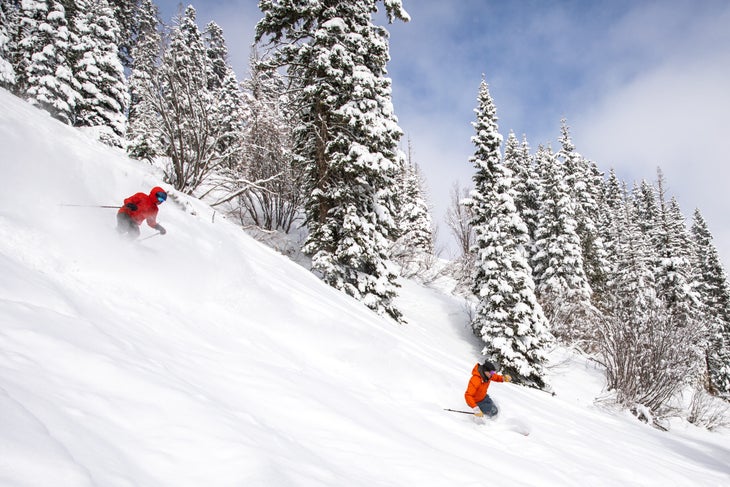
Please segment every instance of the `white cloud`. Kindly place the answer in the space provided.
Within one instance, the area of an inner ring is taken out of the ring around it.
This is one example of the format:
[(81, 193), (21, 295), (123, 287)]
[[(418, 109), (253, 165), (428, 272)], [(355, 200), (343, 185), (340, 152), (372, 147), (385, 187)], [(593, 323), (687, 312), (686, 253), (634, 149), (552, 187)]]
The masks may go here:
[[(661, 168), (668, 183), (670, 194), (676, 196), (685, 214), (690, 217), (695, 207), (699, 208), (708, 223), (726, 267), (730, 269), (730, 219), (725, 211), (730, 173), (728, 142), (730, 131), (730, 94), (730, 35), (717, 29), (721, 25), (728, 25), (730, 10), (726, 8), (722, 13), (691, 19), (684, 29), (672, 32), (652, 30), (653, 37), (643, 33), (639, 51), (661, 42), (665, 45), (652, 64), (636, 72), (628, 82), (613, 85), (604, 92), (596, 93), (597, 99), (571, 119), (575, 143), (584, 155), (596, 161), (602, 169), (615, 168), (620, 176), (629, 182), (643, 179), (655, 181), (657, 167)], [(647, 19), (645, 11), (624, 25), (634, 25)]]

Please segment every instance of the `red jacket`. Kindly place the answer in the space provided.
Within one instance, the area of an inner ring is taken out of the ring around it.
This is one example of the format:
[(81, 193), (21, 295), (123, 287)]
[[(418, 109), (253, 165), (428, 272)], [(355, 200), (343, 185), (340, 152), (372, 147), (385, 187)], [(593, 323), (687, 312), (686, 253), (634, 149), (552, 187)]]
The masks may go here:
[(485, 381), (479, 371), (480, 365), (478, 362), (472, 370), (472, 377), (471, 377), (465, 393), (465, 399), (468, 405), (473, 408), (486, 397), (488, 388), (491, 381), (500, 382), (504, 382), (504, 377), (501, 375), (496, 373), (492, 375), (490, 379)]
[(125, 205), (131, 203), (137, 207), (137, 210), (132, 210), (126, 206), (122, 206), (117, 213), (125, 213), (129, 215), (133, 221), (139, 225), (146, 219), (149, 226), (155, 228), (157, 224), (156, 219), (158, 212), (158, 202), (156, 194), (159, 192), (165, 192), (162, 188), (156, 187), (151, 190), (149, 195), (140, 192), (123, 200)]

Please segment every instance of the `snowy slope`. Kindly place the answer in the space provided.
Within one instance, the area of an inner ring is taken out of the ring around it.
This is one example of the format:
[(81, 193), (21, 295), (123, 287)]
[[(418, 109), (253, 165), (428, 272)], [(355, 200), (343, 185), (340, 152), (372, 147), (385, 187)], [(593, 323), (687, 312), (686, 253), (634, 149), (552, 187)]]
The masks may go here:
[[(363, 306), (322, 284), (310, 273), (253, 240), (202, 203), (173, 192), (158, 216), (169, 234), (131, 243), (116, 238), (114, 209), (67, 207), (59, 203), (115, 205), (128, 195), (162, 183), (159, 175), (146, 165), (99, 144), (0, 90), (0, 486), (428, 486), (730, 485), (730, 434), (705, 432), (680, 423), (664, 434), (621, 414), (602, 411), (592, 404), (602, 385), (600, 370), (565, 351), (553, 354), (561, 365), (552, 369), (556, 397), (510, 384), (494, 384), (489, 390), (503, 411), (498, 421), (480, 426), (468, 415), (445, 412), (443, 408), (466, 409), (462, 395), (481, 347), (470, 334), (462, 301), (405, 281), (399, 303), (410, 324), (401, 326), (375, 316)], [(512, 430), (517, 424), (531, 432), (528, 438)], [(155, 233), (143, 226), (143, 238)]]

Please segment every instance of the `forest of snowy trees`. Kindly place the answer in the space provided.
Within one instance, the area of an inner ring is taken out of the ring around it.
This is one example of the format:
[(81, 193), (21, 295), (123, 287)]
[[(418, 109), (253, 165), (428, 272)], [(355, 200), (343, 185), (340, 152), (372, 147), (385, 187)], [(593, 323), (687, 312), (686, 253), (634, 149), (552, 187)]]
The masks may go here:
[(655, 183), (643, 181), (630, 187), (610, 171), (607, 177), (575, 150), (566, 120), (562, 120), (559, 151), (543, 145), (532, 155), (525, 137), (521, 142), (510, 132), (502, 154), (495, 107), (486, 82), (481, 81), (474, 125), (474, 188), (466, 198), (455, 198), (448, 225), (459, 241), (468, 241), (456, 275), (478, 300), (472, 327), (485, 343), (484, 354), (493, 357), (524, 382), (542, 388), (546, 345), (552, 340), (582, 349), (606, 367), (608, 389), (618, 403), (632, 410), (638, 417), (656, 422), (671, 413), (681, 392), (693, 387), (695, 408), (707, 393), (730, 398), (730, 290), (709, 230), (699, 210), (695, 210), (692, 226), (688, 228), (677, 201), (666, 193), (666, 183), (659, 169)]
[[(223, 30), (213, 21), (201, 29), (193, 6), (186, 7), (166, 26), (153, 0), (0, 0), (0, 85), (64, 123), (93, 132), (102, 142), (126, 151), (132, 158), (162, 167), (165, 181), (177, 190), (201, 198), (235, 218), (246, 228), (286, 234), (304, 228), (303, 252), (311, 258), (311, 269), (325, 282), (359, 300), (379, 314), (403, 321), (395, 302), (399, 277), (434, 275), (434, 231), (422, 179), (394, 112), (386, 66), (390, 58), (387, 30), (372, 21), (381, 6), (389, 22), (410, 21), (401, 0), (284, 1), (262, 0), (248, 79), (239, 80), (229, 62)], [(616, 402), (645, 418), (669, 415), (687, 386), (695, 390), (696, 421), (702, 423), (705, 394), (730, 399), (730, 288), (707, 225), (697, 209), (689, 228), (660, 171), (656, 180), (629, 184), (582, 157), (572, 143), (567, 121), (562, 121), (557, 153), (548, 143), (532, 151), (525, 136), (520, 142), (512, 132), (504, 142), (486, 80), (482, 80), (477, 96), (473, 164), (473, 188), (454, 187), (447, 223), (462, 253), (446, 270), (473, 305), (472, 330), (484, 343), (484, 355), (496, 361), (520, 383), (545, 390), (546, 353), (557, 342), (579, 348), (606, 367), (607, 386)]]

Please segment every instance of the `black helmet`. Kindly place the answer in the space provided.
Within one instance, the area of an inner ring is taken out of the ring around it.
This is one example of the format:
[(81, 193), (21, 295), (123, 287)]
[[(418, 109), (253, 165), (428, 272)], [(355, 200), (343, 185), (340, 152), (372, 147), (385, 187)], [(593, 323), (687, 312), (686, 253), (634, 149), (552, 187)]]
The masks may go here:
[(491, 362), (487, 360), (487, 361), (484, 362), (482, 366), (484, 372), (487, 373), (492, 371), (496, 371), (496, 369), (495, 365)]

